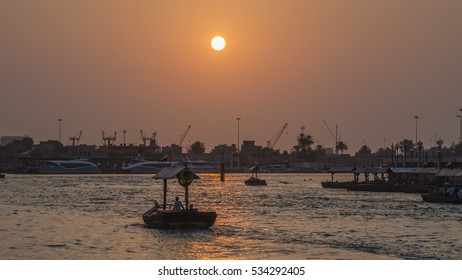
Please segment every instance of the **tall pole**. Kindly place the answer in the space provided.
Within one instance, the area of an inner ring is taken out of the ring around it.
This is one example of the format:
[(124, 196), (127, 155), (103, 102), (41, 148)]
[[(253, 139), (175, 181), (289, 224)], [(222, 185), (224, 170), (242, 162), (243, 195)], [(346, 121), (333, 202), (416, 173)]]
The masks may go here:
[(414, 141), (415, 145), (416, 145), (418, 141), (418, 118), (419, 118), (418, 116), (414, 116), (415, 120), (415, 143)]
[(62, 120), (60, 117), (58, 120), (58, 140), (61, 144), (61, 124)]
[[(462, 115), (457, 115), (458, 119), (459, 117), (460, 125), (460, 133), (459, 140), (459, 144), (462, 143)], [(461, 111), (462, 113), (462, 109), (458, 109)]]
[(239, 128), (241, 118), (237, 117), (239, 118), (236, 118), (237, 122), (237, 141), (238, 157), (238, 168), (240, 168), (240, 126)]
[(237, 144), (238, 154), (240, 151), (240, 134), (239, 121), (242, 119), (240, 118), (236, 118), (237, 122)]
[[(458, 119), (459, 117), (460, 127), (459, 143), (460, 155), (461, 159), (462, 157), (462, 115), (457, 115)], [(461, 111), (462, 111), (462, 109), (458, 109)]]

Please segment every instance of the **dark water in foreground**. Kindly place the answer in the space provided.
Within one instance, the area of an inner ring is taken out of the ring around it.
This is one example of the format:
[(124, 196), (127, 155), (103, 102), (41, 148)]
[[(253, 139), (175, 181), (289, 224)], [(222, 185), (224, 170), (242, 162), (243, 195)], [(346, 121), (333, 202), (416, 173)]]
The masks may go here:
[[(152, 206), (154, 199), (162, 201), (162, 182), (152, 179), (152, 175), (46, 175), (40, 176), (7, 174), (7, 178), (0, 180), (0, 259), (254, 259), (462, 259), (462, 205), (431, 204), (422, 202), (419, 194), (350, 192), (343, 190), (322, 189), (320, 182), (330, 178), (330, 174), (263, 174), (259, 177), (267, 180), (268, 186), (245, 186), (243, 182), (250, 174), (227, 174), (225, 183), (219, 182), (219, 175), (205, 174), (190, 187), (190, 201), (197, 208), (217, 211), (218, 217), (214, 226), (208, 230), (158, 230), (145, 228), (141, 214)], [(173, 180), (169, 182), (170, 202), (176, 195), (183, 197), (182, 188)]]

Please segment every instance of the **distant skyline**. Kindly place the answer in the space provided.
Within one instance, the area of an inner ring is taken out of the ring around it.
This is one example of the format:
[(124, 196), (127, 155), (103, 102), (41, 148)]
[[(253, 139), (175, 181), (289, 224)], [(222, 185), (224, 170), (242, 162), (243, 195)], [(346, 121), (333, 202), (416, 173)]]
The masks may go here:
[[(338, 124), (338, 136), (350, 147), (345, 153), (355, 153), (364, 143), (375, 150), (407, 138), (415, 141), (417, 115), (417, 137), (428, 147), (437, 139), (442, 138), (446, 147), (459, 140), (462, 99), (462, 36), (460, 36), (462, 1), (404, 0), (374, 1), (363, 0), (289, 1), (127, 1), (61, 1), (57, 0), (27, 1), (4, 0), (0, 2), (0, 136), (29, 135), (37, 142), (60, 137), (58, 119), (61, 119), (61, 140), (66, 145), (68, 137), (83, 131), (81, 144), (101, 144), (101, 131), (111, 134), (117, 130), (117, 144), (122, 143), (125, 129), (127, 143), (141, 143), (140, 129), (149, 135), (156, 130), (159, 144), (164, 146), (179, 142), (180, 136), (191, 124), (184, 146), (196, 141), (205, 142), (208, 151), (218, 144), (237, 144), (239, 119), (239, 140), (255, 140), (257, 145), (265, 146), (288, 122), (287, 134), (281, 136), (275, 149), (290, 150), (302, 128), (323, 146), (334, 147), (334, 140), (325, 124), (324, 119), (333, 132)], [(210, 41), (216, 35), (226, 39), (226, 48), (218, 53), (211, 48)]]

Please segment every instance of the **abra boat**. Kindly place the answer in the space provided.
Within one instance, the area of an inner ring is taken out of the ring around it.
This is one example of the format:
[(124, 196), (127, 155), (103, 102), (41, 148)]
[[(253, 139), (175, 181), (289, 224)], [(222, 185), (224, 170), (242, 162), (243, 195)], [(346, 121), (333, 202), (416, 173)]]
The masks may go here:
[[(154, 207), (145, 212), (142, 217), (144, 222), (148, 227), (158, 229), (181, 228), (209, 228), (214, 224), (217, 216), (216, 212), (212, 211), (200, 211), (191, 205), (189, 205), (188, 188), (194, 179), (199, 179), (199, 177), (186, 167), (177, 166), (175, 167), (168, 167), (163, 169), (153, 177), (156, 179), (163, 179), (164, 183), (163, 194), (163, 204), (159, 205), (155, 203)], [(179, 210), (172, 209), (171, 205), (167, 205), (167, 179), (177, 178), (180, 185), (184, 187), (185, 191), (185, 209)]]
[(254, 186), (258, 186), (267, 185), (266, 180), (260, 179), (258, 178), (257, 174), (258, 170), (258, 166), (253, 166), (249, 169), (252, 173), (252, 176), (248, 179), (243, 182), (247, 185)]
[(352, 173), (355, 169), (355, 167), (332, 167), (328, 169), (328, 172), (331, 173), (331, 180), (329, 181), (325, 181), (321, 182), (321, 186), (324, 188), (345, 188), (352, 185), (358, 183), (354, 181), (334, 181), (334, 174), (339, 173)]

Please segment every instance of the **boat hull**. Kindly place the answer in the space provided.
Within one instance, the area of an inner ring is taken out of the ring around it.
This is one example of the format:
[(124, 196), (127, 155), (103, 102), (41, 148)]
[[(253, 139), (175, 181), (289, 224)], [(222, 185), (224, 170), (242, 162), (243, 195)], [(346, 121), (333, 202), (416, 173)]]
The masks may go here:
[(322, 181), (321, 184), (323, 188), (336, 188), (343, 189), (356, 183), (352, 182), (344, 182), (326, 181)]
[(365, 183), (367, 184), (357, 184), (345, 187), (349, 191), (359, 191), (378, 192), (403, 192), (403, 190), (400, 185), (386, 184), (369, 184)]
[(446, 196), (439, 194), (422, 194), (421, 196), (423, 200), (423, 201), (431, 203), (441, 203), (458, 204), (462, 204), (462, 199), (458, 197), (452, 197)]
[(266, 180), (258, 179), (247, 179), (249, 180), (245, 180), (245, 184), (251, 186), (262, 186), (267, 185)]
[(156, 207), (154, 207), (149, 210), (143, 214), (143, 220), (146, 225), (150, 228), (162, 229), (181, 228), (207, 228), (211, 227), (214, 223), (217, 216), (216, 212), (203, 212), (195, 210), (185, 211), (176, 211), (159, 209)]

